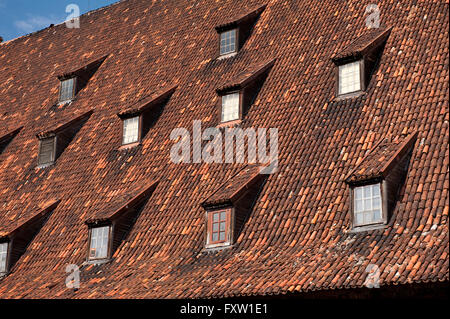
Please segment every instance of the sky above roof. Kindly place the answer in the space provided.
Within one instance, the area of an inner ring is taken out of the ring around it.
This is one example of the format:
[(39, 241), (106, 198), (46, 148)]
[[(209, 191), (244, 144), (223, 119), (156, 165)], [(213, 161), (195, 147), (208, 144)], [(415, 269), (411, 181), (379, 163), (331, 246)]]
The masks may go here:
[(85, 13), (92, 10), (109, 5), (118, 1), (118, 0), (29, 0), (0, 0), (0, 36), (6, 41), (46, 28), (51, 24), (58, 24), (68, 19), (71, 11), (66, 12), (67, 5), (74, 4), (78, 6), (81, 14)]

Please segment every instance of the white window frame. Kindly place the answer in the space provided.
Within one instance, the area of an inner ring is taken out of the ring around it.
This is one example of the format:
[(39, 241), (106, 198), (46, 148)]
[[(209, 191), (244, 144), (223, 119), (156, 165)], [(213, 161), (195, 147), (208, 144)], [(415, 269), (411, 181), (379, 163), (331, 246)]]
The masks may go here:
[[(338, 66), (338, 95), (344, 95), (359, 92), (364, 90), (363, 79), (363, 60), (354, 61), (349, 63), (343, 64)], [(344, 83), (345, 80), (348, 83)]]
[[(236, 92), (232, 92), (222, 95), (221, 100), (221, 123), (224, 123), (232, 121), (239, 120), (241, 117), (241, 95), (239, 91), (234, 91)], [(235, 109), (233, 112), (225, 112), (225, 108), (231, 106), (227, 104), (230, 99), (234, 99), (233, 102), (236, 103), (237, 101), (237, 105), (232, 105), (231, 107), (235, 108), (237, 107), (237, 116), (232, 118), (225, 118), (225, 115), (230, 113), (234, 114), (236, 111)]]
[[(356, 227), (361, 227), (385, 224), (386, 223), (384, 202), (383, 199), (383, 185), (380, 181), (380, 183), (375, 183), (359, 186), (354, 187), (352, 190), (353, 194), (352, 198), (353, 226)], [(378, 211), (379, 213), (379, 218), (377, 219), (373, 218), (374, 214)], [(372, 215), (372, 219), (366, 220), (366, 217), (371, 215)], [(362, 221), (359, 221), (358, 216), (362, 216)]]
[[(8, 262), (9, 252), (8, 254), (9, 248), (9, 243), (7, 242), (1, 242), (0, 245), (0, 276), (6, 274), (8, 270)], [(2, 258), (4, 259), (2, 262)]]
[[(238, 49), (238, 28), (234, 28), (229, 30), (223, 31), (219, 33), (219, 50), (220, 56), (224, 56), (232, 54), (237, 53)], [(233, 37), (232, 36), (233, 32), (234, 34), (234, 42), (232, 42)]]
[[(126, 145), (130, 144), (137, 143), (140, 141), (141, 122), (141, 118), (138, 114), (137, 116), (135, 116), (123, 119), (122, 124), (122, 145)], [(128, 130), (130, 130), (129, 125), (130, 121), (136, 121), (136, 126), (132, 128), (132, 129), (136, 130), (135, 131), (129, 134)], [(131, 135), (132, 139), (128, 139)]]
[[(91, 227), (90, 229), (89, 244), (88, 259), (92, 261), (93, 260), (104, 260), (109, 258), (110, 252), (111, 241), (112, 231), (112, 225), (107, 225), (105, 226)], [(95, 249), (95, 255), (98, 250), (105, 249), (104, 254), (97, 256), (97, 255), (92, 256), (92, 249)], [(104, 245), (103, 239), (105, 234), (107, 235), (106, 240), (106, 248)], [(100, 238), (100, 246), (96, 244)], [(93, 242), (95, 239), (95, 248)], [(98, 233), (101, 229), (102, 233)]]
[[(59, 99), (60, 103), (63, 103), (71, 101), (75, 96), (76, 78), (77, 77), (72, 77), (60, 81), (60, 86)], [(64, 87), (64, 83), (68, 83), (70, 80), (71, 84), (71, 87), (72, 93), (70, 97), (64, 97), (64, 99), (63, 100)]]

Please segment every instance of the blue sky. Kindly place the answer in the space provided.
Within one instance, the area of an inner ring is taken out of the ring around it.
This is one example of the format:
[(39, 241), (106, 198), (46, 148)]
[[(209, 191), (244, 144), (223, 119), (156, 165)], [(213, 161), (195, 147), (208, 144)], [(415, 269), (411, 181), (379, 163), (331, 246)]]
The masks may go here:
[(79, 6), (81, 14), (113, 3), (119, 0), (0, 0), (0, 35), (5, 41), (16, 38), (21, 36), (47, 27), (51, 24), (57, 24), (66, 20), (69, 15), (66, 11), (66, 6), (70, 4), (75, 4)]

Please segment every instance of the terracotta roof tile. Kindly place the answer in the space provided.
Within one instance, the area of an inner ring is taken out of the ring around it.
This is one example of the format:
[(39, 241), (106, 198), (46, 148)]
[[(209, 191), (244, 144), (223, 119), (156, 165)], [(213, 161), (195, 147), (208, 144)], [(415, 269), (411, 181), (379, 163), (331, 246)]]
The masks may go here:
[[(79, 29), (67, 29), (63, 23), (0, 45), (0, 136), (24, 126), (0, 154), (0, 226), (7, 234), (34, 216), (39, 210), (36, 205), (57, 198), (60, 202), (6, 277), (0, 279), (0, 298), (185, 298), (277, 295), (364, 287), (367, 264), (379, 265), (382, 286), (449, 281), (449, 247), (448, 214), (449, 175), (448, 132), (449, 118), (448, 1), (405, 1), (400, 11), (398, 1), (380, 2), (382, 18), (392, 30), (364, 93), (354, 98), (335, 100), (336, 66), (330, 57), (364, 52), (375, 37), (363, 35), (378, 31), (366, 29), (365, 2), (353, 0), (344, 6), (338, 1), (245, 0), (197, 1), (183, 0), (160, 1), (126, 0), (81, 16)], [(252, 174), (228, 185), (249, 163), (236, 164), (198, 163), (172, 163), (170, 134), (176, 127), (191, 130), (194, 120), (202, 120), (202, 127), (217, 126), (217, 88), (241, 84), (272, 60), (277, 59), (240, 126), (244, 128), (277, 128), (279, 137), (278, 172), (267, 176), (233, 247), (204, 254), (205, 209), (201, 206), (209, 196), (232, 197), (235, 185), (245, 185)], [(406, 135), (418, 132), (404, 185), (385, 229), (358, 233), (347, 232), (351, 225), (349, 188), (344, 179), (355, 167), (370, 175), (383, 171), (381, 157), (392, 158)], [(153, 181), (160, 181), (128, 234), (115, 251), (110, 264), (85, 265), (89, 237), (85, 221), (116, 212)], [(138, 147), (120, 150), (122, 133), (118, 114), (173, 84), (178, 87)], [(35, 133), (49, 131), (90, 110), (94, 110), (53, 166), (36, 170), (38, 147)], [(218, 36), (215, 27), (238, 19), (266, 4), (240, 51), (233, 58), (217, 59)], [(79, 69), (104, 56), (108, 56), (72, 103), (58, 106), (59, 76)], [(82, 283), (77, 293), (65, 286), (67, 264), (80, 265)], [(375, 144), (386, 136), (395, 137), (378, 149)], [(371, 149), (373, 158), (361, 161)]]

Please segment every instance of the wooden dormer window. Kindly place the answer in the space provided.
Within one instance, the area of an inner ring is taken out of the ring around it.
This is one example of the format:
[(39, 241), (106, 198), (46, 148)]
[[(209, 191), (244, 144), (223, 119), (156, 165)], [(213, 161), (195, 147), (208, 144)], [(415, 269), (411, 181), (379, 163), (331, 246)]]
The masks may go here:
[(405, 136), (381, 138), (365, 156), (356, 167), (352, 169), (345, 179), (350, 189), (350, 206), (351, 226), (353, 232), (364, 231), (385, 227), (393, 215), (397, 202), (402, 199), (398, 197), (402, 192), (407, 175), (409, 165), (417, 135), (416, 131), (405, 138)]
[(348, 45), (335, 54), (332, 60), (337, 68), (336, 96), (340, 98), (352, 98), (361, 94), (368, 89), (373, 74), (375, 73), (381, 59), (383, 50), (390, 33), (391, 28), (380, 27), (380, 28), (370, 30), (355, 39)]
[(207, 220), (208, 225), (207, 236), (206, 248), (209, 248), (227, 246), (231, 244), (231, 236), (232, 232), (231, 229), (232, 221), (231, 223), (232, 212), (232, 208), (226, 208), (224, 209), (212, 210), (207, 212)]
[(8, 270), (8, 250), (9, 246), (8, 242), (1, 242), (0, 245), (0, 276), (2, 276), (6, 274)]
[(110, 241), (112, 229), (108, 224), (107, 226), (95, 227), (90, 228), (89, 253), (89, 257), (88, 255), (89, 260), (97, 260), (108, 259), (110, 256), (109, 252), (111, 244)]
[(51, 136), (53, 137), (49, 137), (41, 139), (40, 140), (39, 150), (38, 163), (39, 166), (45, 166), (53, 164), (55, 160), (56, 149), (56, 145), (57, 137), (55, 136)]
[(237, 120), (241, 118), (241, 96), (240, 92), (234, 92), (223, 95), (221, 98), (222, 103), (221, 118), (221, 123)]
[(244, 13), (239, 16), (236, 16), (215, 27), (216, 30), (219, 36), (219, 59), (233, 56), (241, 50), (247, 40), (250, 36), (259, 17), (267, 5), (262, 5)]
[(364, 64), (363, 60), (353, 62), (344, 64), (339, 66), (338, 89), (340, 95), (358, 92), (359, 91), (364, 90), (363, 84), (364, 82), (362, 76), (364, 74), (363, 67), (364, 69)]
[(220, 54), (221, 56), (230, 54), (235, 53), (237, 52), (238, 44), (238, 36), (237, 29), (235, 28), (230, 30), (224, 31), (220, 33)]
[(74, 98), (75, 94), (76, 84), (76, 77), (72, 77), (72, 78), (61, 80), (60, 85), (60, 91), (59, 100), (61, 103), (70, 101)]
[(55, 163), (59, 157), (75, 136), (81, 127), (87, 120), (93, 111), (89, 111), (80, 115), (65, 123), (61, 124), (55, 128), (48, 129), (37, 134), (39, 142), (38, 167), (41, 168), (49, 166)]
[(141, 116), (136, 116), (132, 117), (123, 119), (123, 132), (122, 145), (126, 145), (139, 142), (141, 134), (140, 130), (141, 124)]
[(381, 182), (380, 183), (372, 184), (353, 188), (353, 211), (354, 217), (353, 215), (354, 226), (358, 227), (385, 223), (386, 219), (384, 213), (382, 202)]

